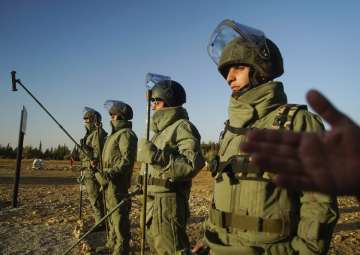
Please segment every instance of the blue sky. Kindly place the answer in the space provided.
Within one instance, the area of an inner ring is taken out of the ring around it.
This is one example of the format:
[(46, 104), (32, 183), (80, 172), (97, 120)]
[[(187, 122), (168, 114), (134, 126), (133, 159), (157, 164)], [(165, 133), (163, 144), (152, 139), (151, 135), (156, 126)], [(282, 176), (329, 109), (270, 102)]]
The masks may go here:
[(72, 147), (72, 143), (57, 126), (21, 88), (16, 92), (11, 92), (10, 71), (15, 69), (19, 78), (77, 140), (83, 136), (82, 109), (87, 106), (97, 109), (103, 114), (104, 126), (109, 131), (109, 119), (103, 104), (108, 99), (122, 100), (132, 105), (134, 112), (134, 129), (140, 138), (144, 134), (146, 109), (144, 79), (146, 72), (152, 72), (168, 75), (183, 84), (187, 92), (188, 101), (185, 105), (192, 121), (198, 127), (204, 141), (216, 141), (227, 117), (227, 107), (230, 91), (205, 51), (210, 35), (217, 24), (226, 17), (260, 29), (280, 47), (284, 59), (285, 74), (279, 78), (284, 84), (290, 103), (304, 103), (305, 92), (311, 88), (320, 89), (343, 111), (349, 114), (356, 122), (360, 121), (359, 78), (356, 73), (360, 71), (359, 1), (208, 1), (202, 0), (164, 1), (98, 1), (0, 0), (0, 144), (17, 146), (20, 111), (23, 105), (28, 109), (28, 121), (25, 144), (38, 145), (41, 139), (44, 147), (66, 144)]

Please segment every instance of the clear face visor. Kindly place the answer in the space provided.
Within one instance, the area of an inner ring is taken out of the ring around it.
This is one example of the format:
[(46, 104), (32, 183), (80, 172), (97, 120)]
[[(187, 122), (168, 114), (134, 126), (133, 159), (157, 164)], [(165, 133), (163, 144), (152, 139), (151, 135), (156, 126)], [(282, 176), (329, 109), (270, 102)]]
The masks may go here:
[[(159, 74), (151, 73), (147, 73), (145, 77), (145, 84), (148, 91), (152, 89), (158, 82), (163, 81), (170, 81), (171, 79), (171, 77), (169, 76)], [(152, 102), (160, 99), (155, 95), (153, 93), (152, 96), (150, 99)], [(148, 95), (145, 96), (148, 98)]]
[(124, 102), (117, 100), (106, 100), (104, 104), (105, 110), (106, 108), (110, 115), (118, 115), (117, 111), (118, 112), (124, 112), (125, 107), (126, 109), (126, 104)]
[(226, 19), (219, 24), (214, 31), (211, 36), (207, 49), (209, 55), (216, 65), (218, 65), (220, 60), (221, 55), (226, 45), (234, 39), (238, 37), (248, 42), (256, 49), (257, 49), (259, 54), (262, 58), (267, 59), (271, 56), (268, 48), (266, 44), (266, 38), (264, 33), (260, 30), (237, 23), (234, 21)]
[(147, 73), (145, 77), (145, 85), (148, 90), (151, 90), (152, 87), (159, 82), (165, 80), (171, 80), (171, 78), (172, 77), (159, 74), (151, 73)]

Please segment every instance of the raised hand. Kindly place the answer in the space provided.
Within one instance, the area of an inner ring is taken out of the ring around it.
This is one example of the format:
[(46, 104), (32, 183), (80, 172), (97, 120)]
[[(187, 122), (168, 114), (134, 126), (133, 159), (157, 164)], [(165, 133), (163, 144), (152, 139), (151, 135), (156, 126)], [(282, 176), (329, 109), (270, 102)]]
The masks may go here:
[(267, 171), (278, 173), (274, 178), (274, 182), (278, 185), (298, 190), (312, 190), (324, 192), (332, 194), (348, 194), (357, 195), (360, 191), (359, 185), (360, 181), (360, 128), (348, 117), (339, 111), (321, 94), (318, 91), (312, 90), (307, 93), (307, 100), (314, 110), (331, 125), (331, 130), (322, 134), (306, 133), (296, 133), (288, 131), (268, 130), (256, 130), (251, 132), (248, 137), (248, 142), (242, 145), (241, 149), (252, 154), (252, 159)]

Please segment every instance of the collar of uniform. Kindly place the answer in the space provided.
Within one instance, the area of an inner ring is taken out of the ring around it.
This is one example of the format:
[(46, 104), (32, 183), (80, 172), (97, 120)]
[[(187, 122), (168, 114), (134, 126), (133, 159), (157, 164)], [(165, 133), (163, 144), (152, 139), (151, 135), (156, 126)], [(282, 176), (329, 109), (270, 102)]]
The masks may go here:
[(84, 125), (86, 132), (87, 133), (89, 134), (93, 132), (96, 128), (95, 124), (91, 123), (85, 123)]
[(179, 107), (166, 107), (155, 111), (153, 115), (152, 114), (151, 127), (152, 131), (156, 133), (160, 132), (173, 123), (180, 119), (188, 119), (188, 115), (186, 109), (181, 106), (177, 106)]
[(230, 124), (231, 126), (239, 128), (245, 127), (251, 121), (261, 118), (281, 105), (286, 104), (287, 102), (287, 98), (285, 93), (281, 82), (276, 82), (272, 81), (255, 87), (249, 90), (243, 94), (236, 98), (232, 96), (230, 99), (228, 111)]
[(126, 128), (130, 128), (132, 127), (132, 123), (130, 121), (124, 120), (114, 120), (116, 121), (111, 121), (112, 130), (112, 134), (113, 133), (121, 129)]

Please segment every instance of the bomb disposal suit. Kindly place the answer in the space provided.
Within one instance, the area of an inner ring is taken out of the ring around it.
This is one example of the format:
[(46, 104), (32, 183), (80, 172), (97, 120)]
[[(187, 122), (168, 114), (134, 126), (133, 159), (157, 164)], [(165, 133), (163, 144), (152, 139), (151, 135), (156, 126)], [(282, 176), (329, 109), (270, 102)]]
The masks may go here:
[(280, 52), (276, 45), (260, 31), (234, 22), (226, 19), (215, 30), (208, 48), (210, 55), (217, 64), (219, 72), (229, 81), (227, 75), (232, 66), (246, 66), (250, 67), (249, 78), (249, 84), (238, 92), (234, 92), (230, 98), (228, 113), (229, 118), (225, 124), (225, 129), (220, 136), (220, 147), (218, 155), (210, 164), (214, 179), (214, 190), (213, 199), (205, 229), (205, 241), (214, 254), (269, 254), (273, 255), (300, 254), (327, 254), (333, 230), (338, 217), (338, 210), (335, 198), (323, 194), (312, 192), (305, 192), (297, 193), (275, 186), (271, 181), (271, 174), (253, 164), (250, 158), (239, 149), (241, 143), (245, 141), (247, 130), (256, 128), (289, 129), (296, 131), (320, 132), (324, 129), (319, 117), (307, 111), (306, 106), (287, 104), (287, 98), (281, 82), (272, 81), (283, 73), (283, 64)]
[(88, 155), (84, 155), (84, 153), (80, 152), (80, 158), (82, 162), (82, 167), (86, 169), (84, 172), (84, 182), (88, 196), (90, 202), (94, 213), (95, 223), (98, 223), (100, 219), (104, 216), (104, 207), (101, 193), (100, 189), (100, 185), (97, 181), (94, 174), (95, 174), (94, 169), (91, 165), (91, 161), (94, 160), (99, 168), (99, 157), (101, 157), (101, 152), (107, 135), (106, 131), (102, 128), (101, 121), (101, 117), (100, 113), (93, 109), (85, 106), (83, 116), (85, 123), (86, 134), (80, 141), (81, 147), (86, 151)]
[[(103, 170), (96, 173), (96, 177), (104, 190), (107, 209), (109, 210), (113, 208), (127, 196), (129, 187), (130, 187), (133, 168), (136, 157), (137, 147), (137, 137), (132, 128), (132, 124), (131, 120), (133, 116), (132, 108), (124, 102), (112, 100), (105, 101), (105, 106), (108, 110), (111, 117), (111, 133), (105, 142), (102, 156), (103, 166)], [(106, 246), (112, 249), (113, 255), (124, 254), (129, 254), (130, 226), (130, 222), (129, 217), (131, 205), (130, 199), (118, 208), (110, 217), (109, 238)]]
[[(151, 128), (154, 134), (151, 140), (142, 139), (139, 144), (138, 156), (138, 160), (149, 165), (148, 187), (146, 225), (146, 237), (152, 251), (158, 254), (164, 255), (185, 254), (190, 250), (188, 238), (186, 234), (186, 224), (189, 217), (189, 198), (192, 182), (192, 180), (204, 165), (204, 161), (201, 153), (200, 144), (200, 135), (197, 129), (189, 120), (187, 112), (182, 106), (186, 101), (186, 96), (185, 91), (181, 85), (175, 81), (171, 80), (164, 80), (159, 82), (151, 89), (153, 105), (159, 100), (165, 103), (163, 108), (154, 111), (151, 121)], [(142, 176), (140, 176), (140, 182), (142, 183)], [(144, 166), (142, 172), (144, 174)]]

